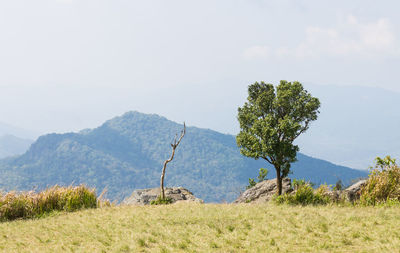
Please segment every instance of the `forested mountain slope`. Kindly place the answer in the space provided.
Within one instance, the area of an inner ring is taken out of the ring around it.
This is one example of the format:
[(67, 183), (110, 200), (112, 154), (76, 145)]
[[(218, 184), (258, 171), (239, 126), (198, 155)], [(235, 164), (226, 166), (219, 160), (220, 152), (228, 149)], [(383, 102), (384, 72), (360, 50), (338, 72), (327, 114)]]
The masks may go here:
[[(68, 185), (72, 183), (77, 184), (83, 183), (95, 187), (100, 191), (107, 186), (109, 198), (120, 200), (131, 193), (134, 189), (158, 186), (163, 161), (170, 156), (170, 143), (175, 135), (181, 130), (183, 126), (158, 115), (150, 115), (137, 112), (129, 112), (119, 117), (113, 118), (97, 128), (84, 130), (78, 133), (56, 134), (49, 134), (40, 137), (25, 154), (12, 158), (0, 160), (0, 188), (7, 190), (27, 190), (37, 187), (42, 188), (56, 184)], [(267, 167), (265, 161), (247, 158), (241, 155), (236, 145), (234, 136), (219, 133), (211, 130), (188, 127), (187, 132), (181, 144), (177, 149), (175, 159), (168, 165), (166, 175), (166, 186), (182, 186), (188, 188), (197, 196), (207, 201), (231, 201), (235, 198), (248, 182), (248, 177), (257, 177), (259, 167)], [(340, 178), (346, 183), (356, 178), (366, 176), (366, 172), (360, 171), (337, 165), (321, 160), (298, 154), (298, 162), (292, 165), (293, 173), (291, 177), (304, 178), (313, 182), (333, 184)], [(271, 168), (270, 178), (275, 176)]]

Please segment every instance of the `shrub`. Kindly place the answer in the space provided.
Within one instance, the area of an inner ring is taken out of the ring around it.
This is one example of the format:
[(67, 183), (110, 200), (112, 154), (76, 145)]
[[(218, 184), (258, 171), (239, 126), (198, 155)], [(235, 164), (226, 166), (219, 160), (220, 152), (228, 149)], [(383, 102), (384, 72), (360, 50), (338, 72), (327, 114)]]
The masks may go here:
[(275, 197), (275, 202), (279, 204), (302, 205), (322, 205), (330, 203), (330, 198), (327, 194), (328, 190), (329, 190), (328, 186), (322, 186), (316, 190), (313, 189), (310, 184), (305, 183), (298, 185), (296, 190), (293, 194), (288, 193)]
[(320, 187), (316, 189), (315, 193), (322, 196), (327, 196), (330, 194), (328, 193), (332, 191), (331, 190), (330, 186), (327, 185), (327, 184), (323, 184), (319, 186)]
[(249, 185), (246, 186), (246, 190), (251, 188), (255, 186), (257, 184), (253, 178), (249, 178)]
[(371, 170), (369, 177), (365, 186), (361, 189), (360, 203), (366, 205), (374, 205), (387, 202), (388, 201), (400, 201), (400, 167), (396, 163), (395, 159), (393, 159), (389, 156), (386, 156), (384, 159), (377, 157), (375, 160), (376, 164)]
[(338, 191), (340, 191), (344, 189), (344, 185), (342, 181), (342, 180), (339, 179), (336, 183), (334, 188), (333, 189), (333, 190)]
[[(268, 172), (269, 171), (265, 168), (260, 168), (258, 178), (257, 176), (258, 182), (262, 182), (262, 181), (266, 180)], [(255, 180), (256, 179), (250, 178), (249, 179), (249, 185), (245, 187), (247, 188), (245, 189), (249, 189), (253, 187), (257, 184)]]
[(307, 184), (307, 182), (303, 179), (293, 179), (292, 183), (294, 190), (296, 190), (301, 186), (303, 186)]
[(29, 198), (29, 193), (19, 194), (15, 192), (10, 192), (5, 194), (1, 194), (0, 199), (0, 220), (11, 220), (23, 217), (31, 216), (33, 212), (33, 207)]
[(149, 203), (152, 205), (164, 205), (173, 203), (173, 202), (172, 198), (169, 197), (161, 198), (161, 196), (158, 196), (158, 198), (154, 200), (153, 200)]
[(86, 186), (80, 185), (82, 186), (71, 187), (73, 186), (65, 187), (55, 186), (38, 193), (32, 191), (19, 193), (15, 192), (8, 192), (10, 193), (0, 195), (0, 221), (12, 220), (20, 218), (28, 218), (39, 217), (47, 213), (55, 211), (66, 211), (70, 212), (85, 208), (95, 208), (100, 204), (98, 200), (94, 189), (87, 188)]

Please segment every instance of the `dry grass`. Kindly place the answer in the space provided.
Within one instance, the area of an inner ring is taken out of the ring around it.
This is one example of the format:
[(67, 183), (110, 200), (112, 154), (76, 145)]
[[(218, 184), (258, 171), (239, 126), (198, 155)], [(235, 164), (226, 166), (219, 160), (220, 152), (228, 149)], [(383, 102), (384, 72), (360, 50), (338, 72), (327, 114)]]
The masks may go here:
[(84, 210), (73, 213), (61, 213), (45, 218), (0, 223), (0, 250), (7, 252), (278, 252), (400, 252), (400, 207), (387, 208), (369, 207), (349, 207), (327, 206), (310, 207), (242, 204), (238, 205), (226, 204), (187, 204), (183, 203), (165, 206), (123, 206)]
[(61, 187), (57, 185), (38, 193), (33, 191), (27, 192), (18, 192), (0, 193), (0, 221), (4, 221), (25, 218), (39, 217), (55, 211), (67, 211), (72, 212), (84, 208), (94, 208), (101, 204), (101, 200), (98, 200), (94, 189), (91, 189), (83, 185), (77, 186)]
[(376, 162), (375, 169), (372, 170), (370, 174), (366, 186), (362, 189), (361, 196), (361, 203), (368, 205), (373, 205), (390, 201), (400, 201), (400, 166), (395, 163), (395, 159), (393, 159), (389, 156), (386, 156), (384, 159), (377, 157)]

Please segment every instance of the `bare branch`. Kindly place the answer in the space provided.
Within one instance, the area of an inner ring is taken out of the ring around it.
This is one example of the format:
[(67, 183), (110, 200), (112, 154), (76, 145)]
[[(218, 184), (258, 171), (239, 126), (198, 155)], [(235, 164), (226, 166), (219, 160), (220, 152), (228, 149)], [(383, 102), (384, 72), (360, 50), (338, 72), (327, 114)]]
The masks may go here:
[(161, 177), (160, 187), (161, 189), (161, 198), (164, 199), (165, 199), (164, 182), (165, 173), (167, 164), (173, 160), (175, 153), (175, 151), (177, 147), (180, 143), (186, 132), (186, 126), (184, 121), (184, 127), (181, 133), (180, 137), (178, 141), (177, 140), (178, 135), (176, 134), (174, 139), (172, 143), (170, 144), (172, 148), (172, 153), (170, 158), (164, 161)]
[(184, 121), (184, 127), (182, 131), (181, 132), (180, 138), (179, 139), (177, 143), (176, 142), (176, 146), (178, 146), (184, 136), (186, 132), (186, 126)]

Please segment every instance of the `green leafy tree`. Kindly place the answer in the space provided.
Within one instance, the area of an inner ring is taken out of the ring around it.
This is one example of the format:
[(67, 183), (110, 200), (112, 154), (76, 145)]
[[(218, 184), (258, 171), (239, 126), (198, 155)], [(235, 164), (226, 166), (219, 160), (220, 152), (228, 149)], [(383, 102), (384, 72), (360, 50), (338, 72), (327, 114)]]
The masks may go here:
[(289, 82), (281, 80), (275, 91), (274, 85), (263, 82), (256, 82), (248, 87), (248, 98), (243, 107), (238, 107), (238, 118), (241, 130), (236, 138), (237, 144), (241, 149), (243, 155), (257, 159), (261, 158), (273, 165), (276, 171), (277, 177), (278, 194), (281, 195), (282, 191), (282, 179), (287, 176), (290, 171), (290, 164), (296, 161), (296, 155), (299, 147), (293, 144), (294, 140), (308, 129), (311, 122), (317, 119), (318, 111), (320, 104), (319, 100), (306, 91), (300, 82)]

